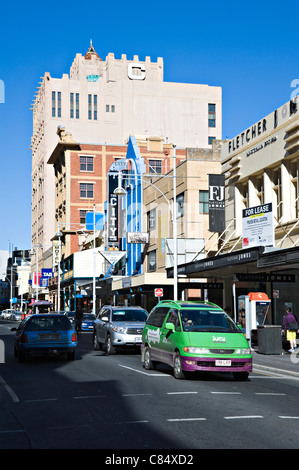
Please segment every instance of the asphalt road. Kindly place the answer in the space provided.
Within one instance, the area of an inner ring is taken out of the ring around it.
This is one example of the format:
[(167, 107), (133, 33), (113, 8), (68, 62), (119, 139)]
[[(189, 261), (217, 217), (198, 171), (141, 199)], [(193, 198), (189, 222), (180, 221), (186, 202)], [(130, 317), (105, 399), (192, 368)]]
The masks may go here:
[(236, 382), (230, 374), (199, 374), (188, 380), (176, 380), (168, 367), (160, 366), (154, 371), (147, 371), (142, 367), (139, 353), (129, 352), (108, 356), (103, 351), (93, 351), (91, 333), (81, 333), (76, 360), (68, 362), (63, 358), (34, 358), (20, 364), (13, 356), (13, 335), (10, 322), (0, 321), (0, 339), (5, 343), (5, 362), (0, 364), (0, 449), (103, 449), (109, 451), (138, 449), (147, 451), (166, 450), (175, 456), (198, 449), (276, 449), (299, 448), (299, 378), (273, 374), (255, 370), (247, 382)]

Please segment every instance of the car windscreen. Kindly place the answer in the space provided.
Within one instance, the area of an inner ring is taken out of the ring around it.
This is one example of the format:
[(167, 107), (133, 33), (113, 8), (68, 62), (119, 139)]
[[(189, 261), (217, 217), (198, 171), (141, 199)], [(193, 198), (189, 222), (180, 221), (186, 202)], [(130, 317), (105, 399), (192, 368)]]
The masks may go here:
[(57, 330), (71, 330), (72, 328), (71, 324), (67, 317), (63, 316), (34, 316), (29, 319), (25, 327), (26, 331), (39, 331), (52, 330), (50, 331)]
[(229, 316), (224, 312), (215, 311), (211, 310), (197, 309), (182, 309), (180, 313), (183, 331), (194, 332), (233, 332), (240, 333), (240, 330)]
[(93, 314), (84, 314), (83, 316), (83, 320), (90, 320), (94, 321), (96, 318), (97, 317)]
[(120, 310), (113, 311), (112, 314), (112, 321), (115, 322), (121, 321), (138, 322), (145, 322), (147, 318), (147, 313), (146, 311), (141, 309), (139, 310), (134, 310), (118, 309)]

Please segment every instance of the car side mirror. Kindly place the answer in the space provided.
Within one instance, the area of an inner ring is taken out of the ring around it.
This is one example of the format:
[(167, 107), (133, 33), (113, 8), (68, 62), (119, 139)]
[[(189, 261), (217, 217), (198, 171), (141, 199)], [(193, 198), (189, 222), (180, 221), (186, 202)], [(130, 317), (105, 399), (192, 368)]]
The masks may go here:
[(103, 318), (102, 316), (102, 321), (107, 322), (109, 322), (109, 318), (105, 316)]
[(17, 329), (18, 328), (14, 327), (9, 330), (11, 331), (17, 331)]
[(175, 327), (173, 323), (166, 323), (165, 328), (172, 331), (173, 332), (175, 331)]

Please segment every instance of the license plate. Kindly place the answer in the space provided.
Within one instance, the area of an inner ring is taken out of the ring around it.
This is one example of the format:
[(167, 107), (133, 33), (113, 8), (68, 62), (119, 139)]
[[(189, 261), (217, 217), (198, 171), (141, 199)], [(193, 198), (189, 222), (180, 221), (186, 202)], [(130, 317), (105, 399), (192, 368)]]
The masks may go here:
[(231, 366), (231, 360), (216, 360), (215, 363), (216, 366)]
[(39, 340), (44, 341), (58, 340), (60, 339), (60, 335), (58, 334), (40, 334), (39, 336)]
[(135, 337), (135, 342), (139, 342), (137, 343), (142, 342), (142, 337)]

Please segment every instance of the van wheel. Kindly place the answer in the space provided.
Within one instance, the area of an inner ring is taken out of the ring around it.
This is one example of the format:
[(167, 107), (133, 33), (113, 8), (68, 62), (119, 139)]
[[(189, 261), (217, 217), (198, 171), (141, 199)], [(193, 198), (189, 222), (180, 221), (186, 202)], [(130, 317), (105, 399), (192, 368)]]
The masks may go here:
[(156, 363), (151, 360), (151, 354), (149, 346), (145, 347), (144, 356), (144, 366), (146, 370), (151, 370), (155, 369), (156, 365)]
[(233, 372), (234, 379), (238, 381), (246, 381), (248, 379), (249, 373), (247, 372), (235, 372), (234, 374)]
[(182, 369), (182, 364), (181, 357), (179, 353), (177, 353), (175, 354), (173, 370), (174, 370), (174, 377), (177, 379), (183, 379), (185, 378), (185, 374)]

